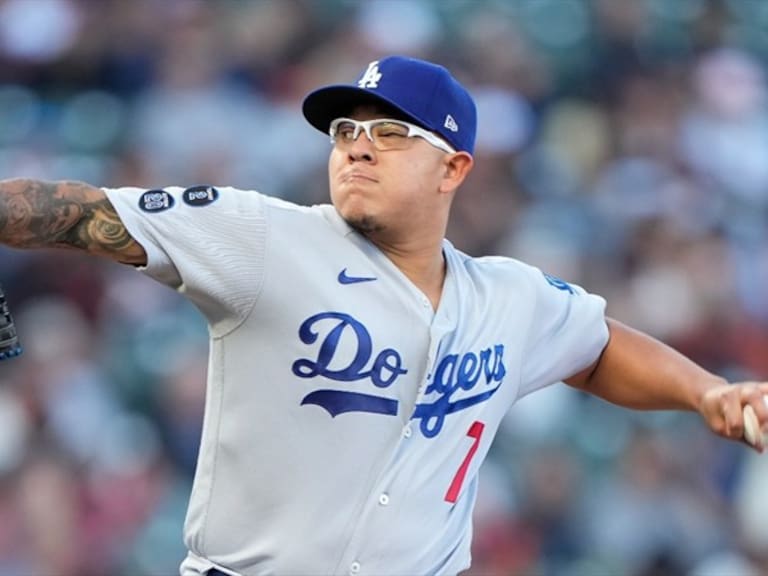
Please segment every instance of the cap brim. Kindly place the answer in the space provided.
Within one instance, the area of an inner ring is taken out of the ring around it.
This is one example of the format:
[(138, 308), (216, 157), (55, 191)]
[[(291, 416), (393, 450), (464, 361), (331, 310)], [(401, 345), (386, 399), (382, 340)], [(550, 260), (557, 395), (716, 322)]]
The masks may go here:
[(378, 105), (396, 111), (406, 119), (423, 126), (423, 121), (404, 110), (388, 99), (378, 94), (359, 87), (346, 85), (332, 85), (312, 91), (304, 100), (302, 108), (303, 115), (311, 125), (322, 132), (327, 134), (331, 123), (334, 119), (349, 115), (355, 107), (363, 105)]

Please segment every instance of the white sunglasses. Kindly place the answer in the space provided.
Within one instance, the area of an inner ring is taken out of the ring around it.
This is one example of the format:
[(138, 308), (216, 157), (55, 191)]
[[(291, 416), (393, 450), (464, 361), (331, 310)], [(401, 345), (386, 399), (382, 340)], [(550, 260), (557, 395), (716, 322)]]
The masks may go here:
[(341, 147), (347, 147), (357, 140), (361, 131), (365, 133), (376, 149), (380, 151), (407, 149), (411, 145), (413, 137), (420, 137), (437, 148), (451, 154), (457, 152), (454, 148), (433, 133), (411, 123), (400, 120), (386, 118), (361, 121), (343, 117), (332, 120), (329, 130), (331, 141), (334, 145)]

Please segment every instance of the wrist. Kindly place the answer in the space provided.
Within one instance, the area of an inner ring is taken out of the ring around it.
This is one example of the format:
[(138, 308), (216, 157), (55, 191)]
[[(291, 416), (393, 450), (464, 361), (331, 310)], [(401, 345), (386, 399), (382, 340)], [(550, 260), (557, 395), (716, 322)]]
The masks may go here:
[(707, 404), (707, 399), (713, 396), (719, 396), (723, 393), (730, 387), (730, 383), (724, 378), (709, 373), (706, 377), (698, 381), (694, 387), (692, 403), (691, 408), (699, 413), (703, 413)]

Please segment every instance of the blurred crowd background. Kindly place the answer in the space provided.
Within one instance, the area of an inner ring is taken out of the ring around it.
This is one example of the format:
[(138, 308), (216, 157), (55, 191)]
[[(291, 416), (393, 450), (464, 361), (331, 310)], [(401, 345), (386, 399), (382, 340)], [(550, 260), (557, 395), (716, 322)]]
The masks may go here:
[[(502, 254), (519, 258), (608, 298), (608, 313), (672, 344), (711, 370), (733, 379), (768, 379), (768, 3), (761, 0), (208, 0), (0, 0), (0, 175), (82, 180), (106, 187), (210, 184), (254, 189), (301, 203), (326, 202), (329, 142), (305, 123), (299, 109), (303, 95), (320, 84), (353, 80), (369, 61), (398, 52), (446, 64), (474, 92), (480, 112), (476, 167), (457, 198), (448, 238), (471, 255)], [(184, 554), (180, 532), (195, 465), (204, 402), (207, 336), (202, 318), (180, 296), (126, 267), (66, 252), (1, 250), (0, 274), (18, 323), (25, 355), (0, 365), (0, 576), (173, 575)], [(624, 411), (557, 385), (522, 400), (509, 414), (482, 472), (471, 575), (749, 576), (768, 573), (768, 458), (714, 437), (693, 414)]]

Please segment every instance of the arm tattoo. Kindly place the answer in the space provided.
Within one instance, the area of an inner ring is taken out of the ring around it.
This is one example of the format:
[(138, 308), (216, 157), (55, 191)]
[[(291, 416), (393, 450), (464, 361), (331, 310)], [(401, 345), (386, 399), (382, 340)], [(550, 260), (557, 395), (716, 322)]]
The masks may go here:
[(50, 247), (73, 248), (104, 256), (127, 263), (142, 264), (147, 259), (144, 250), (129, 234), (103, 191), (93, 186), (78, 182), (47, 182), (17, 179), (0, 182), (0, 242), (19, 248)]

